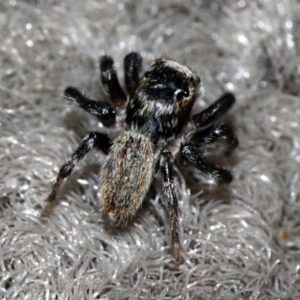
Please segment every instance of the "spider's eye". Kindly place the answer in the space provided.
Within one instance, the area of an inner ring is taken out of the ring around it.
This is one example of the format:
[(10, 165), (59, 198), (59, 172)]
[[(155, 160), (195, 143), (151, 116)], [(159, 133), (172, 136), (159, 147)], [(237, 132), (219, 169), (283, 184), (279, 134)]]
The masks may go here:
[(197, 77), (193, 77), (195, 78), (191, 78), (190, 81), (194, 89), (200, 82), (200, 79)]
[(180, 100), (184, 97), (188, 97), (189, 95), (189, 90), (185, 89), (187, 90), (177, 90), (175, 93), (177, 100)]
[(149, 71), (145, 72), (144, 77), (148, 79), (149, 78), (151, 77), (151, 73), (152, 72)]
[(189, 90), (184, 90), (183, 92), (183, 96), (186, 97), (190, 96), (189, 95)]

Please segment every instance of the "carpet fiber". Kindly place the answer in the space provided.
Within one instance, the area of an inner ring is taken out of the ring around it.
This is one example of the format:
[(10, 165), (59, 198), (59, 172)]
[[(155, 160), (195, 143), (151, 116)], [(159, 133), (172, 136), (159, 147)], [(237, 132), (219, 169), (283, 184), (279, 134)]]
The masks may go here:
[[(300, 5), (298, 0), (224, 1), (193, 0), (181, 1), (140, 1), (136, 0), (72, 1), (7, 0), (0, 3), (0, 158), (0, 299), (7, 299), (222, 299), (300, 299), (300, 186), (299, 182), (300, 158), (300, 63)], [(228, 186), (218, 186), (205, 175), (188, 166), (176, 171), (179, 200), (183, 264), (176, 265), (171, 255), (169, 221), (160, 202), (160, 195), (151, 192), (133, 222), (121, 230), (108, 230), (97, 212), (96, 199), (99, 169), (105, 158), (104, 154), (92, 152), (79, 165), (60, 190), (59, 201), (50, 217), (43, 223), (39, 218), (46, 198), (60, 167), (70, 156), (84, 136), (92, 130), (106, 131), (95, 118), (75, 107), (69, 106), (63, 97), (64, 88), (72, 85), (94, 99), (105, 99), (99, 80), (99, 57), (106, 53), (114, 58), (121, 82), (123, 82), (123, 57), (131, 51), (139, 51), (143, 58), (143, 71), (158, 57), (172, 58), (192, 68), (201, 78), (205, 93), (196, 101), (195, 112), (205, 108), (227, 90), (236, 94), (236, 104), (223, 121), (232, 123), (241, 143), (231, 158), (224, 163), (222, 159), (222, 143), (216, 143), (210, 149), (212, 154), (222, 166), (233, 171), (234, 181)]]

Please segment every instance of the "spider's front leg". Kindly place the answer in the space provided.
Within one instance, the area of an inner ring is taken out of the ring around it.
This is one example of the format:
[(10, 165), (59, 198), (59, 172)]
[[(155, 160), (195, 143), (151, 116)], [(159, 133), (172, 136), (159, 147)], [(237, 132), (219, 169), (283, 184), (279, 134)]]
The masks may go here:
[(65, 90), (64, 95), (65, 97), (69, 102), (78, 106), (89, 113), (98, 117), (98, 119), (104, 124), (102, 125), (108, 126), (114, 123), (115, 121), (116, 114), (114, 108), (109, 102), (92, 100), (88, 98), (78, 91), (75, 87), (69, 87)]
[(142, 62), (142, 58), (138, 53), (134, 52), (132, 52), (125, 56), (124, 61), (124, 62), (125, 84), (128, 92), (131, 97), (135, 92), (139, 82), (139, 72), (141, 68)]
[(108, 56), (103, 56), (100, 60), (100, 66), (101, 78), (104, 90), (107, 92), (112, 103), (116, 106), (121, 106), (126, 103), (126, 95), (121, 87), (118, 79), (116, 70), (114, 66), (114, 62), (112, 58)]
[(193, 115), (192, 118), (193, 122), (195, 123), (197, 127), (203, 127), (208, 125), (212, 123), (217, 119), (224, 114), (232, 107), (235, 102), (235, 96), (231, 93), (226, 93), (223, 95), (212, 104), (206, 109), (197, 114)]
[(180, 249), (179, 228), (178, 209), (177, 211), (178, 205), (178, 201), (176, 193), (176, 187), (174, 182), (173, 171), (173, 158), (171, 152), (166, 150), (162, 150), (160, 154), (159, 163), (160, 169), (163, 175), (163, 190), (167, 197), (167, 206), (170, 214), (171, 228), (173, 255), (178, 262), (180, 255)]
[[(103, 56), (100, 60), (100, 66), (101, 78), (103, 86), (105, 90), (108, 94), (110, 99), (115, 106), (121, 106), (126, 103), (126, 95), (120, 85), (114, 65), (114, 62), (112, 58), (108, 56)], [(142, 59), (140, 55), (135, 52), (131, 52), (125, 56), (124, 60), (124, 64), (125, 84), (128, 92), (131, 97), (134, 94), (139, 82), (139, 72), (141, 68), (142, 63)]]
[(64, 179), (70, 176), (79, 161), (94, 147), (102, 151), (107, 154), (112, 143), (107, 135), (99, 132), (92, 132), (82, 139), (82, 140), (75, 152), (72, 154), (70, 159), (61, 166), (59, 173), (52, 187), (51, 192), (47, 199), (47, 203), (41, 215), (42, 218), (49, 216), (56, 202), (56, 197), (58, 190)]
[(215, 181), (219, 183), (230, 183), (232, 180), (232, 176), (230, 172), (222, 168), (207, 160), (203, 155), (199, 149), (195, 146), (191, 144), (183, 144), (180, 149), (181, 155), (185, 160), (186, 160), (192, 165), (204, 173), (208, 174), (209, 175), (214, 178)]

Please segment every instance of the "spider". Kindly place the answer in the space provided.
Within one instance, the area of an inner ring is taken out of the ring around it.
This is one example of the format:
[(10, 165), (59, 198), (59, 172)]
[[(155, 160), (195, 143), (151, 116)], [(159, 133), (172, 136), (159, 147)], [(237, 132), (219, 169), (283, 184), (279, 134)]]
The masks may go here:
[(162, 193), (166, 196), (165, 205), (169, 213), (173, 255), (175, 259), (179, 260), (181, 248), (179, 234), (178, 203), (174, 178), (174, 164), (178, 161), (184, 161), (212, 177), (219, 183), (230, 183), (232, 179), (231, 173), (206, 159), (201, 152), (201, 147), (223, 138), (227, 140), (229, 154), (238, 145), (238, 141), (232, 128), (224, 124), (215, 124), (216, 120), (230, 109), (235, 101), (234, 95), (227, 92), (207, 108), (199, 113), (191, 115), (191, 111), (200, 92), (200, 78), (187, 67), (172, 60), (156, 59), (140, 79), (139, 74), (142, 63), (142, 58), (138, 53), (132, 52), (125, 56), (124, 61), (125, 83), (128, 93), (128, 97), (121, 87), (118, 80), (113, 59), (108, 56), (103, 56), (100, 60), (100, 70), (103, 87), (108, 96), (110, 101), (97, 101), (89, 99), (73, 87), (68, 87), (65, 91), (64, 95), (67, 100), (93, 115), (97, 116), (104, 126), (113, 126), (116, 122), (116, 106), (121, 109), (126, 107), (126, 114), (124, 122), (124, 129), (116, 139), (112, 139), (104, 132), (92, 132), (82, 139), (78, 147), (68, 160), (62, 165), (48, 197), (46, 205), (41, 216), (46, 217), (50, 214), (55, 203), (58, 190), (64, 179), (70, 176), (78, 162), (93, 148), (102, 151), (107, 157), (100, 171), (100, 186), (98, 192), (100, 212), (104, 220), (111, 226), (117, 226), (127, 223), (128, 219), (134, 216), (141, 205), (155, 175), (159, 172), (162, 179), (163, 186)]

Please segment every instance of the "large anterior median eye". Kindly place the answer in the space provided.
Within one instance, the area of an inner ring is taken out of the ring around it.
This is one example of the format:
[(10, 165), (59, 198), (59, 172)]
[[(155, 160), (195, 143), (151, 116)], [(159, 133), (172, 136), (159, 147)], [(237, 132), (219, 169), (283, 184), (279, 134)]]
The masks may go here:
[(175, 91), (175, 95), (177, 100), (180, 100), (184, 97), (188, 97), (189, 95), (189, 90), (183, 90), (179, 89)]

